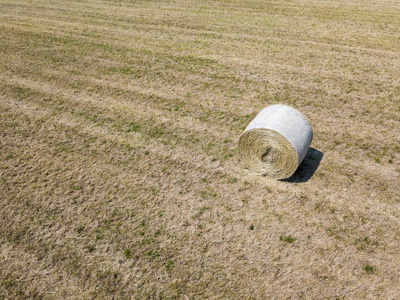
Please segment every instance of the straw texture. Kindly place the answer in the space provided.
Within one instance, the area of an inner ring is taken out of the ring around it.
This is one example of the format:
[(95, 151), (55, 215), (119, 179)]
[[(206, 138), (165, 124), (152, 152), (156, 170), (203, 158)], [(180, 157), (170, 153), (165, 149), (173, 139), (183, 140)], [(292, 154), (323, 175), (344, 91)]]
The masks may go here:
[(262, 110), (247, 127), (239, 140), (239, 152), (245, 164), (251, 171), (267, 176), (278, 179), (284, 179), (293, 175), (305, 156), (312, 140), (312, 130), (307, 118), (294, 108), (284, 105), (272, 105)]

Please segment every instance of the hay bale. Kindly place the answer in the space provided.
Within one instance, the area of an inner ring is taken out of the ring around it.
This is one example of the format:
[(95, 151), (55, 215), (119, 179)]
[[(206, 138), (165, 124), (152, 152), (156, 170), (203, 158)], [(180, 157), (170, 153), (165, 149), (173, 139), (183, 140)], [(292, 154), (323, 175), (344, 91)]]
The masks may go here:
[(251, 122), (244, 131), (239, 140), (239, 152), (246, 166), (253, 172), (277, 179), (283, 179), (288, 178), (293, 175), (305, 156), (311, 143), (313, 134), (312, 129), (306, 117), (294, 108), (284, 105), (273, 105), (263, 109)]

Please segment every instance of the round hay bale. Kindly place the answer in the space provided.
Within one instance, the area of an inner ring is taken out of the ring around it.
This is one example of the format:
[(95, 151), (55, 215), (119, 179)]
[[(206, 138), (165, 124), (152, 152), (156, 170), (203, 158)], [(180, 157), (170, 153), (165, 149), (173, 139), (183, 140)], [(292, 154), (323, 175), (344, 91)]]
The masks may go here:
[(288, 178), (293, 175), (305, 156), (311, 143), (313, 134), (312, 129), (306, 117), (294, 108), (284, 105), (272, 105), (263, 109), (251, 122), (240, 137), (239, 142), (239, 152), (246, 166), (253, 172), (273, 178), (278, 179), (283, 179)]

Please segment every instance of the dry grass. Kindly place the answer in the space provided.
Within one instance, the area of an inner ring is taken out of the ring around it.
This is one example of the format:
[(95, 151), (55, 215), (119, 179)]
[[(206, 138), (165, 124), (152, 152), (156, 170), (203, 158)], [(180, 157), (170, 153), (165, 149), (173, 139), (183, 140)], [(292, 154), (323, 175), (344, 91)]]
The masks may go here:
[[(400, 224), (400, 6), (398, 1), (200, 1), (56, 0), (52, 1), (0, 0), (0, 298), (181, 298), (327, 299), (340, 298), (395, 299), (400, 297), (399, 271)], [(250, 175), (240, 165), (236, 142), (245, 126), (264, 106), (276, 103), (291, 104), (309, 117), (314, 130), (313, 149), (290, 181), (277, 181)]]

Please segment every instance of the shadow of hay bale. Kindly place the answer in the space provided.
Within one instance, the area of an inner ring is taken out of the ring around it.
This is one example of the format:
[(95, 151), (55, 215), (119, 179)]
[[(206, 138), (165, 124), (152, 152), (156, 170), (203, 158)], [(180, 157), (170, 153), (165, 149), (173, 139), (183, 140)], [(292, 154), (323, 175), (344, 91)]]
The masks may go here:
[(296, 171), (290, 178), (282, 180), (282, 181), (295, 183), (307, 182), (310, 178), (311, 179), (314, 174), (318, 168), (320, 163), (321, 162), (324, 155), (322, 152), (314, 148), (310, 147), (305, 157), (300, 165)]

